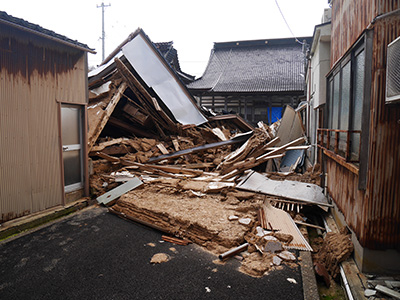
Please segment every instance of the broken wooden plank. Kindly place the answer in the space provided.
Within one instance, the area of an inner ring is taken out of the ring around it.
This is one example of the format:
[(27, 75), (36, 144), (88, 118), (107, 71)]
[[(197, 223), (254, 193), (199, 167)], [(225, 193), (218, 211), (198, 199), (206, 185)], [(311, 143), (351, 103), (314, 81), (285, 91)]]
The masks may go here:
[(175, 149), (175, 151), (180, 151), (180, 146), (178, 140), (174, 139), (175, 140), (172, 140), (173, 145)]
[(150, 122), (149, 121), (150, 117), (146, 114), (142, 112), (140, 108), (136, 105), (132, 104), (134, 103), (133, 101), (129, 101), (122, 109), (126, 116), (127, 117), (132, 121), (138, 123), (143, 126), (148, 126)]
[(211, 168), (215, 166), (215, 164), (213, 163), (195, 163), (191, 164), (185, 164), (167, 165), (162, 164), (166, 167), (171, 167), (183, 169), (198, 169)]
[(316, 225), (304, 222), (298, 221), (295, 220), (294, 222), (299, 225), (303, 225), (305, 226), (314, 228), (319, 229), (324, 231), (327, 230), (323, 227)]
[(97, 145), (92, 147), (92, 152), (99, 152), (106, 148), (107, 147), (114, 145), (123, 143), (125, 141), (130, 139), (124, 138), (118, 138), (116, 139), (112, 139), (112, 140), (100, 143)]
[(185, 246), (191, 243), (190, 241), (181, 239), (174, 237), (167, 236), (163, 235), (162, 238), (162, 240), (168, 242), (173, 243), (179, 245), (183, 245)]
[[(235, 169), (233, 170), (229, 173), (222, 176), (221, 175), (221, 180), (226, 180), (232, 178), (237, 175), (258, 165), (260, 164), (256, 161), (256, 162), (249, 164), (246, 165), (240, 169)], [(274, 159), (283, 157), (283, 154), (279, 154), (277, 155), (265, 157), (263, 162)]]
[(169, 154), (169, 152), (166, 148), (162, 143), (158, 143), (156, 146), (161, 152), (164, 156), (165, 155)]
[(378, 285), (374, 288), (378, 291), (384, 294), (394, 298), (396, 299), (400, 299), (400, 293), (396, 291), (381, 285)]
[(136, 177), (132, 179), (121, 185), (117, 187), (98, 197), (97, 196), (97, 201), (101, 204), (107, 205), (108, 204), (112, 201), (118, 198), (124, 194), (134, 189), (143, 184), (143, 182), (138, 178)]
[(242, 142), (248, 139), (252, 133), (251, 131), (250, 133), (242, 135), (239, 136), (227, 141), (223, 141), (215, 143), (203, 145), (203, 146), (196, 147), (178, 151), (174, 153), (172, 153), (168, 155), (163, 155), (155, 157), (150, 158), (148, 162), (157, 162), (166, 159), (170, 159), (190, 154), (195, 153), (201, 152), (209, 149), (218, 148), (227, 145), (231, 145), (233, 144)]
[(127, 87), (126, 83), (121, 83), (121, 84), (116, 92), (108, 104), (106, 110), (105, 108), (105, 112), (101, 118), (101, 121), (97, 124), (95, 129), (89, 137), (88, 135), (88, 152), (90, 152), (93, 146), (97, 140), (100, 134), (104, 128), (113, 112), (121, 97), (123, 93)]
[(184, 174), (192, 176), (199, 176), (201, 175), (205, 172), (201, 170), (189, 169), (173, 167), (158, 165), (143, 164), (141, 163), (130, 161), (125, 159), (121, 159), (122, 163), (128, 166), (127, 168), (132, 167), (139, 169), (157, 174), (158, 173), (165, 175), (171, 176), (171, 174)]
[(101, 152), (96, 152), (96, 156), (103, 158), (113, 163), (119, 163), (120, 161), (120, 159), (109, 155)]

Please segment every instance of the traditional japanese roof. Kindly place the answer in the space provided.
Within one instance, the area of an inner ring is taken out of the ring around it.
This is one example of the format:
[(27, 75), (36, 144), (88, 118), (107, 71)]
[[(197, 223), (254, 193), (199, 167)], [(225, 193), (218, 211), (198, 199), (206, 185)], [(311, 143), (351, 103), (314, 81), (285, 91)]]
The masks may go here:
[(193, 81), (194, 81), (195, 76), (193, 76), (182, 71), (180, 65), (177, 51), (173, 46), (173, 41), (169, 41), (171, 42), (164, 42), (154, 43), (155, 46), (160, 52), (164, 57), (166, 61), (170, 64), (171, 68), (174, 69), (184, 83), (187, 84)]
[(53, 31), (44, 28), (38, 25), (29, 22), (19, 18), (14, 17), (10, 15), (3, 11), (0, 11), (0, 24), (4, 24), (38, 35), (73, 47), (78, 48), (87, 52), (96, 53), (93, 49), (89, 48), (86, 44), (81, 43), (75, 40), (70, 39), (62, 35), (58, 34)]
[(297, 39), (292, 38), (263, 40), (240, 41), (220, 43), (215, 43), (207, 66), (203, 76), (187, 86), (192, 91), (203, 91), (227, 93), (239, 92), (239, 93), (304, 91), (304, 73), (305, 55), (302, 50), (303, 46), (300, 42), (304, 41), (309, 45), (313, 37), (302, 37)]

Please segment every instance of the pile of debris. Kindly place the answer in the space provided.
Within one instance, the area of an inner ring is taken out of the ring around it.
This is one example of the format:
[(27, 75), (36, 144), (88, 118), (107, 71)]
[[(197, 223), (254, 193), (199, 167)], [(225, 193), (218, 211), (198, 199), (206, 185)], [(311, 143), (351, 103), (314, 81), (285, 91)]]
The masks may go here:
[(367, 287), (364, 292), (364, 295), (369, 299), (400, 299), (400, 277), (384, 276), (375, 276), (371, 275), (367, 281)]
[[(305, 168), (307, 146), (303, 126), (299, 112), (290, 107), (286, 107), (282, 120), (269, 126), (259, 122), (257, 129), (236, 115), (217, 116), (200, 109), (184, 85), (140, 28), (120, 45), (100, 67), (89, 74), (89, 101), (88, 112), (89, 124), (88, 145), (92, 168), (90, 183), (92, 193), (100, 203), (109, 206), (111, 212), (158, 229), (172, 236), (196, 243), (218, 254), (234, 249), (247, 250), (242, 263), (243, 272), (260, 277), (272, 267), (278, 267), (284, 260), (288, 265), (298, 260), (289, 250), (313, 250), (300, 232), (293, 219), (285, 210), (298, 215), (296, 222), (304, 224), (299, 214), (304, 206), (317, 206), (325, 210), (330, 206), (317, 183), (319, 179), (318, 170), (310, 171), (303, 175), (296, 175), (293, 171)], [(284, 180), (286, 175), (301, 181)]]

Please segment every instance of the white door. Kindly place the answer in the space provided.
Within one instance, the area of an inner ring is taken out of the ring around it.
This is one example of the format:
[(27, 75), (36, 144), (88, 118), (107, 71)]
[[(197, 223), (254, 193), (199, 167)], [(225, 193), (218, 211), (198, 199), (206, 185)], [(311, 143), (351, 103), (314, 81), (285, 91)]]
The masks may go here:
[(82, 111), (81, 106), (75, 105), (63, 105), (61, 107), (61, 112), (62, 142), (63, 157), (64, 169), (64, 178), (65, 192), (70, 192), (81, 189), (83, 186), (83, 173), (82, 150)]

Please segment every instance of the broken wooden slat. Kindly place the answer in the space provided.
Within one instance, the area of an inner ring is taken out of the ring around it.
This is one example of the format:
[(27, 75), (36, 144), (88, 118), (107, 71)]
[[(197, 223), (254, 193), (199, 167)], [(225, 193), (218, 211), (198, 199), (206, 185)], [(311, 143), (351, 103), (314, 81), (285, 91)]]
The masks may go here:
[(162, 238), (162, 240), (168, 242), (173, 243), (179, 245), (183, 245), (185, 246), (189, 244), (191, 242), (186, 240), (185, 240), (174, 237), (167, 236), (163, 235)]
[(265, 213), (263, 207), (261, 207), (258, 211), (258, 218), (260, 222), (260, 226), (264, 229), (267, 229), (267, 223), (265, 217)]
[(96, 156), (103, 158), (113, 163), (119, 163), (120, 161), (120, 159), (109, 155), (101, 152), (96, 152)]
[(270, 148), (275, 146), (276, 145), (280, 142), (280, 138), (278, 137), (276, 137), (270, 141), (261, 148), (259, 149), (254, 149), (254, 151), (250, 152), (249, 156), (250, 155), (256, 157), (261, 156), (259, 155), (265, 154), (266, 151), (270, 151), (275, 149), (270, 149)]
[(159, 150), (160, 150), (162, 154), (166, 155), (170, 153), (169, 152), (166, 148), (162, 143), (159, 143), (156, 145)]
[(97, 201), (102, 204), (106, 205), (124, 194), (134, 189), (143, 184), (143, 182), (138, 178), (136, 177), (119, 186), (102, 195), (98, 197), (97, 196)]
[(231, 145), (237, 143), (243, 142), (249, 138), (249, 135), (242, 135), (238, 137), (231, 139), (231, 140), (218, 142), (216, 143), (208, 144), (201, 146), (187, 149), (178, 151), (174, 153), (172, 153), (168, 155), (162, 155), (157, 157), (153, 157), (149, 159), (149, 162), (157, 162), (166, 159), (170, 159), (182, 156), (189, 154), (201, 152), (210, 149), (221, 147), (227, 145)]
[(185, 174), (193, 176), (197, 176), (201, 175), (205, 172), (201, 170), (190, 169), (180, 168), (167, 166), (157, 165), (143, 164), (122, 159), (121, 161), (126, 165), (136, 167), (139, 169), (151, 172), (162, 171), (168, 173), (164, 173), (165, 175), (169, 173), (176, 174)]
[(100, 123), (97, 124), (96, 128), (92, 134), (92, 135), (88, 137), (88, 152), (90, 152), (97, 139), (107, 123), (109, 119), (120, 99), (123, 93), (127, 87), (126, 83), (121, 83), (117, 91), (113, 96), (109, 103), (108, 104), (104, 114), (101, 119)]
[(140, 108), (135, 105), (133, 105), (134, 102), (129, 101), (123, 108), (122, 110), (131, 121), (138, 123), (143, 126), (148, 126), (149, 120), (150, 119), (148, 115), (142, 112)]
[(294, 222), (299, 225), (302, 225), (318, 229), (326, 231), (324, 230), (327, 230), (323, 227), (316, 225), (304, 222), (298, 221), (295, 220)]
[(175, 151), (180, 151), (180, 148), (178, 140), (174, 139), (175, 140), (172, 140), (173, 145), (175, 149)]
[(377, 285), (375, 288), (376, 290), (380, 292), (396, 299), (400, 299), (400, 293), (396, 291), (381, 285)]
[(270, 160), (283, 157), (283, 154), (277, 154), (279, 155), (268, 156), (264, 157), (262, 162), (256, 160), (255, 162), (244, 165), (243, 167), (239, 169), (235, 169), (229, 173), (225, 175), (224, 175), (220, 178), (223, 180), (229, 179), (245, 171), (257, 166), (262, 163), (267, 161)]
[(119, 138), (117, 139), (113, 139), (109, 141), (103, 142), (97, 145), (92, 147), (92, 152), (99, 152), (106, 148), (107, 147), (114, 145), (124, 143), (122, 142), (129, 139), (125, 138)]

